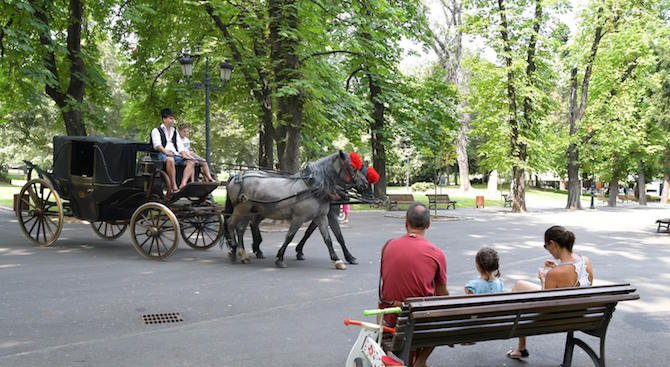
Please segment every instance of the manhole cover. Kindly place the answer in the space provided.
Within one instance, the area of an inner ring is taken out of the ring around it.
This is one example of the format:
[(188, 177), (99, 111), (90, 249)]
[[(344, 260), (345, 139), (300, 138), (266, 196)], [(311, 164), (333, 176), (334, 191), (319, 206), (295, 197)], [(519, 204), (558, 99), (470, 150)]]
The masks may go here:
[(172, 313), (166, 313), (148, 314), (142, 315), (143, 320), (145, 324), (155, 324), (172, 323), (183, 322), (184, 320), (179, 312), (174, 312)]

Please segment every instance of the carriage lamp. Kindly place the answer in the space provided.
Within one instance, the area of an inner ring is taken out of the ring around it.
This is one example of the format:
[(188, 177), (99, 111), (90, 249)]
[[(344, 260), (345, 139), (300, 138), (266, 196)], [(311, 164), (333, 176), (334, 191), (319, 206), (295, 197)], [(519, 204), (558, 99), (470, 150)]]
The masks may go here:
[(179, 57), (179, 62), (181, 65), (183, 75), (187, 78), (191, 77), (193, 73), (193, 58), (188, 54), (184, 54), (180, 59)]
[(221, 62), (219, 66), (220, 68), (220, 79), (223, 83), (227, 83), (230, 80), (231, 74), (233, 70), (233, 65), (231, 64), (226, 60), (226, 61)]

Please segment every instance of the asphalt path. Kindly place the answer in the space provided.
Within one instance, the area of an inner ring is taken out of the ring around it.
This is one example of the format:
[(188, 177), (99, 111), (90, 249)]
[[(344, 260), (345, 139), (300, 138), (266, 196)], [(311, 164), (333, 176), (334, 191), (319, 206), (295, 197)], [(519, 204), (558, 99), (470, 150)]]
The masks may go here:
[[(263, 231), (266, 260), (253, 259), (250, 264), (231, 263), (224, 248), (196, 251), (183, 244), (167, 261), (148, 261), (134, 251), (128, 233), (114, 241), (99, 240), (87, 223), (66, 222), (60, 239), (50, 248), (33, 247), (23, 235), (11, 211), (0, 210), (0, 366), (342, 366), (359, 330), (342, 325), (345, 318), (365, 319), (361, 310), (376, 306), (380, 248), (386, 240), (404, 234), (402, 212), (352, 212), (350, 223), (343, 225), (344, 237), (360, 264), (336, 271), (318, 233), (306, 244), (305, 261), (295, 261), (294, 244), (286, 252), (287, 269), (274, 267), (274, 255), (282, 242), (284, 231)], [(655, 219), (670, 216), (667, 208), (623, 208), (574, 211), (546, 209), (518, 215), (501, 208), (440, 211), (442, 218), (434, 221), (426, 237), (445, 251), (448, 263), (448, 284), (451, 294), (463, 294), (463, 283), (476, 277), (474, 254), (483, 245), (495, 247), (501, 255), (501, 270), (507, 290), (518, 279), (532, 280), (548, 254), (542, 248), (542, 232), (552, 224), (564, 224), (576, 232), (576, 252), (589, 256), (594, 264), (596, 284), (629, 282), (637, 287), (642, 300), (619, 304), (607, 334), (607, 366), (666, 366), (670, 355), (670, 234), (656, 234)], [(565, 335), (529, 337), (530, 359), (522, 363), (507, 359), (503, 354), (515, 344), (515, 340), (484, 342), (475, 345), (437, 348), (429, 362), (434, 366), (560, 366)], [(146, 326), (143, 314), (180, 312), (184, 322)], [(587, 356), (577, 348), (573, 366), (592, 366)]]

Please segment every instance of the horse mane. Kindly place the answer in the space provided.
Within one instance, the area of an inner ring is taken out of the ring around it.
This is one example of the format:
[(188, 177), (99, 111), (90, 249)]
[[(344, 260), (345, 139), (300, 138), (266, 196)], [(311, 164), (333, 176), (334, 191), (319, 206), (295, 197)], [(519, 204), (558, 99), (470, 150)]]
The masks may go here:
[[(323, 199), (329, 199), (331, 193), (342, 192), (342, 188), (339, 184), (339, 174), (334, 168), (332, 164), (334, 160), (339, 159), (339, 152), (338, 152), (309, 163), (306, 168), (301, 172), (302, 176), (309, 176), (308, 183), (315, 191), (316, 196)], [(348, 161), (349, 158), (346, 154), (343, 164), (349, 164)]]

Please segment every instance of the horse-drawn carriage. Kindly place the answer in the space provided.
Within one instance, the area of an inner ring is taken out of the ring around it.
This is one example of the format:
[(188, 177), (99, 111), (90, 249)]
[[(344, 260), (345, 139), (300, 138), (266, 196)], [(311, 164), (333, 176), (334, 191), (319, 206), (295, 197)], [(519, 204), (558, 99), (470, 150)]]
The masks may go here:
[[(175, 194), (170, 192), (169, 179), (160, 161), (152, 157), (153, 150), (150, 144), (116, 138), (56, 136), (53, 140), (53, 169), (45, 170), (27, 161), (27, 182), (16, 196), (14, 205), (20, 226), (26, 236), (36, 244), (48, 247), (57, 240), (61, 232), (65, 217), (73, 217), (90, 222), (95, 233), (102, 238), (111, 240), (120, 237), (130, 225), (131, 242), (139, 253), (148, 259), (163, 259), (168, 257), (177, 249), (180, 236), (190, 246), (196, 249), (206, 249), (216, 245), (223, 233), (222, 207), (207, 199), (219, 184), (215, 182), (191, 182)], [(34, 171), (39, 177), (33, 179)]]
[[(14, 206), (21, 229), (28, 238), (38, 245), (49, 246), (58, 239), (66, 216), (89, 221), (96, 235), (111, 240), (121, 237), (129, 225), (132, 244), (141, 255), (151, 259), (163, 259), (171, 256), (178, 246), (180, 236), (190, 246), (196, 249), (208, 249), (221, 240), (224, 235), (231, 250), (231, 259), (241, 258), (242, 262), (249, 262), (243, 243), (244, 228), (250, 223), (254, 239), (253, 249), (257, 257), (263, 257), (259, 247), (261, 239), (258, 224), (265, 218), (291, 220), (289, 232), (277, 256), (277, 266), (284, 267), (283, 258), (286, 247), (299, 227), (306, 222), (311, 222), (306, 235), (296, 248), (298, 260), (304, 259), (302, 252), (306, 239), (318, 227), (337, 268), (345, 268), (333, 249), (328, 230), (333, 230), (348, 262), (355, 264), (357, 260), (347, 250), (338, 225), (336, 208), (342, 199), (347, 199), (349, 190), (354, 190), (366, 202), (372, 202), (371, 184), (379, 177), (373, 169), (364, 167), (360, 157), (339, 152), (310, 163), (301, 173), (291, 174), (253, 170), (236, 175), (228, 182), (226, 207), (219, 205), (207, 198), (220, 184), (216, 182), (191, 182), (176, 193), (170, 193), (169, 179), (161, 161), (151, 157), (155, 152), (150, 144), (116, 138), (55, 136), (53, 140), (53, 167), (49, 170), (45, 170), (27, 161), (27, 182), (16, 196)], [(33, 172), (37, 172), (38, 178), (32, 178)]]

